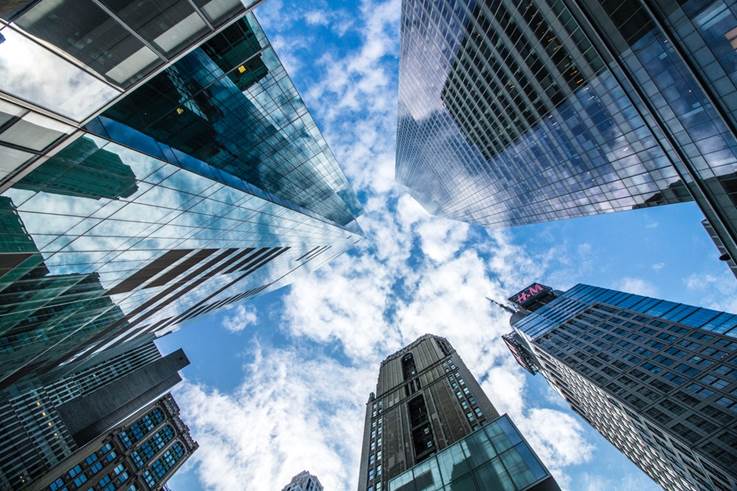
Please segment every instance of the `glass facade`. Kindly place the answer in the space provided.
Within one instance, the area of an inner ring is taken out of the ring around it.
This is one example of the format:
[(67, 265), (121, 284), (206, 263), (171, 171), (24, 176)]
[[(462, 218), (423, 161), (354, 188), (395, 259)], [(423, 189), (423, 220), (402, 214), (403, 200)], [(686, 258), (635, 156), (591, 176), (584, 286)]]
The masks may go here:
[[(154, 333), (161, 336), (181, 322), (286, 284), (295, 269), (314, 268), (349, 248), (362, 234), (355, 218), (360, 212), (356, 197), (255, 18), (249, 14), (221, 28), (217, 34), (152, 75), (140, 79), (126, 95), (80, 127), (80, 135), (62, 149), (44, 155), (44, 162), (17, 180), (0, 197), (0, 388), (31, 375), (42, 374), (64, 363), (83, 360), (89, 354)], [(201, 35), (200, 16), (191, 17), (191, 2), (174, 2), (166, 16), (175, 26), (182, 22), (181, 39), (158, 33), (164, 25), (138, 18), (139, 12), (94, 1), (144, 30), (139, 37), (170, 55)], [(223, 12), (228, 1), (193, 2), (213, 15)], [(54, 31), (39, 13), (35, 21), (40, 32)], [(164, 7), (155, 1), (151, 15)]]
[(666, 489), (683, 490), (729, 490), (737, 486), (737, 343), (735, 330), (737, 315), (586, 285), (577, 285), (531, 313), (516, 313), (512, 319), (515, 343), (509, 348), (522, 366), (544, 376), (582, 417), (654, 480)]
[(504, 415), (434, 455), (391, 480), (388, 487), (389, 491), (454, 490), (480, 491), (489, 489), (510, 491), (530, 489), (551, 477), (508, 417)]
[(63, 147), (68, 137), (84, 126), (92, 117), (177, 59), (182, 54), (245, 14), (259, 0), (145, 0), (132, 3), (118, 0), (17, 0), (0, 4), (0, 191), (5, 189), (32, 168), (44, 162), (46, 153)]
[(513, 325), (529, 339), (536, 339), (567, 320), (591, 306), (599, 303), (644, 314), (730, 337), (737, 338), (737, 315), (689, 305), (583, 284), (578, 284), (546, 305), (526, 316)]
[(397, 177), (428, 210), (452, 218), (491, 226), (524, 224), (696, 199), (730, 254), (737, 255), (737, 209), (735, 205), (737, 153), (734, 80), (737, 57), (731, 34), (737, 26), (735, 2), (705, 0), (640, 2), (633, 0), (620, 2), (556, 0), (495, 1), (459, 0), (409, 0), (403, 1), (397, 161)]

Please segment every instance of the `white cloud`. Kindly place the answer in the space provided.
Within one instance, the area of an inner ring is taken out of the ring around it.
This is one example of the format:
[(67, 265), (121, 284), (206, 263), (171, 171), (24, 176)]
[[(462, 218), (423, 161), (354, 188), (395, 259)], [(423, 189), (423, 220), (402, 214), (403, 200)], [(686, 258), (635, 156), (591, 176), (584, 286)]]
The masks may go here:
[(321, 25), (326, 26), (329, 22), (329, 13), (325, 11), (315, 10), (307, 11), (304, 16), (307, 23), (311, 25)]
[(655, 271), (659, 271), (663, 269), (666, 265), (664, 262), (659, 262), (654, 264), (650, 267)]
[(579, 435), (584, 431), (580, 422), (572, 416), (557, 410), (536, 408), (530, 410), (528, 415), (517, 422), (521, 429), (540, 456), (551, 468), (559, 472), (562, 467), (587, 461), (591, 457), (593, 449), (592, 445), (582, 440)]
[[(651, 489), (655, 487), (654, 483), (645, 474), (637, 475), (626, 475), (615, 478), (608, 476), (597, 475), (584, 473), (580, 482), (578, 488), (586, 491), (628, 491), (642, 489)], [(613, 469), (611, 474), (615, 475), (620, 474)]]
[(644, 279), (632, 277), (625, 277), (617, 283), (616, 289), (635, 294), (652, 297), (657, 297), (657, 288), (652, 284)]
[[(590, 444), (584, 439), (582, 426), (561, 410), (543, 407), (540, 401), (526, 399), (526, 374), (517, 366), (498, 336), (509, 331), (508, 315), (492, 307), (484, 297), (504, 298), (544, 275), (559, 250), (548, 249), (534, 258), (513, 242), (508, 232), (487, 232), (463, 223), (429, 216), (419, 204), (394, 183), (394, 134), (396, 122), (396, 64), (385, 62), (398, 55), (400, 0), (362, 1), (355, 25), (360, 31), (361, 45), (341, 59), (326, 55), (315, 62), (320, 76), (304, 96), (350, 181), (366, 195), (363, 217), (358, 219), (367, 237), (351, 254), (341, 255), (323, 268), (294, 282), (283, 299), (282, 329), (289, 337), (339, 349), (350, 361), (349, 365), (313, 352), (258, 350), (256, 361), (247, 367), (243, 384), (234, 394), (221, 394), (201, 386), (186, 384), (180, 394), (186, 417), (201, 445), (197, 455), (197, 471), (204, 486), (213, 489), (241, 489), (238, 483), (249, 482), (249, 489), (279, 489), (292, 475), (305, 468), (318, 475), (328, 489), (356, 489), (364, 404), (370, 391), (374, 390), (379, 362), (386, 356), (426, 332), (447, 336), (500, 412), (509, 413), (547, 465), (565, 480), (565, 467), (590, 459)], [(590, 245), (572, 245), (578, 257), (590, 255)], [(305, 21), (319, 26), (328, 20), (316, 13)]]
[(690, 275), (683, 280), (687, 289), (700, 295), (702, 299), (700, 304), (713, 309), (737, 313), (737, 283), (733, 274), (724, 266), (721, 274), (705, 273), (695, 273)]
[(222, 324), (225, 329), (232, 332), (239, 332), (244, 330), (250, 325), (256, 324), (258, 321), (258, 316), (256, 310), (252, 307), (241, 304), (236, 307), (235, 308), (233, 313), (224, 317)]
[(718, 279), (715, 275), (709, 274), (697, 274), (695, 273), (688, 276), (684, 281), (687, 288), (691, 290), (703, 290), (714, 286), (718, 283)]
[(418, 227), (418, 232), (421, 238), (423, 251), (432, 259), (436, 261), (445, 261), (458, 251), (467, 238), (469, 226), (461, 222), (454, 222), (446, 223), (440, 220), (427, 221)]
[(347, 489), (346, 484), (359, 466), (355, 448), (360, 448), (362, 431), (356, 432), (355, 422), (363, 420), (364, 405), (371, 385), (371, 375), (368, 371), (343, 366), (328, 358), (303, 359), (304, 353), (271, 349), (265, 354), (258, 347), (253, 354), (254, 361), (245, 367), (246, 382), (231, 394), (224, 394), (187, 381), (177, 388), (175, 395), (200, 447), (192, 459), (203, 487), (215, 490), (279, 490), (296, 474), (305, 468), (316, 474), (327, 489)]

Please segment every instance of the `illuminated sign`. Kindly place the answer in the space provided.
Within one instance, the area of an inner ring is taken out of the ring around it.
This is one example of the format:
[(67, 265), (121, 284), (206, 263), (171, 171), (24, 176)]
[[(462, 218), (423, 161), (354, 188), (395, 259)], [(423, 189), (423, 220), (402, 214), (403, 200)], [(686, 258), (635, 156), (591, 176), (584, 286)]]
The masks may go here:
[(544, 295), (551, 290), (549, 287), (538, 283), (534, 283), (518, 293), (509, 298), (510, 301), (520, 306), (525, 307), (533, 303), (535, 300)]

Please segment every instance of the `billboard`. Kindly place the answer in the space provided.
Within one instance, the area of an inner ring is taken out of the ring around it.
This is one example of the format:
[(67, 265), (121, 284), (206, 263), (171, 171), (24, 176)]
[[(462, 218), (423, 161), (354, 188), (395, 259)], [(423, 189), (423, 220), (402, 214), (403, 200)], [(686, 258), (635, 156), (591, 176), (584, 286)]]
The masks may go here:
[(508, 299), (510, 301), (515, 304), (525, 308), (533, 304), (538, 299), (544, 296), (553, 289), (539, 283), (533, 283)]

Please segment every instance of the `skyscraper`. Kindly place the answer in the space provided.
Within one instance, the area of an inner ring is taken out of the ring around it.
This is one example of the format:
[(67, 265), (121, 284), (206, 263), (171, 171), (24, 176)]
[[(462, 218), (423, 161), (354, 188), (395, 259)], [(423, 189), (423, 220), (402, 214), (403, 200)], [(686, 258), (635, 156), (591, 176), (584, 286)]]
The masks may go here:
[(16, 0), (0, 4), (0, 20), (3, 25), (0, 48), (0, 115), (0, 191), (73, 141), (95, 116), (169, 67), (192, 49), (222, 31), (252, 8), (259, 1), (223, 0), (195, 0), (191, 2), (165, 2), (146, 0), (133, 3), (108, 0)]
[(177, 371), (189, 363), (181, 349), (162, 358), (150, 336), (133, 346), (106, 351), (93, 357), (70, 374), (62, 370), (47, 374), (43, 378), (21, 382), (0, 393), (0, 431), (4, 437), (0, 441), (0, 489), (21, 489), (38, 479), (55, 466), (101, 435), (106, 434), (117, 424), (157, 399), (181, 380)]
[(542, 373), (574, 410), (655, 481), (668, 490), (731, 490), (737, 488), (737, 315), (643, 296), (580, 284), (562, 293), (536, 283), (510, 298), (519, 310), (511, 317), (512, 333), (503, 337), (518, 362), (531, 373)]
[(118, 489), (160, 491), (167, 481), (199, 446), (190, 436), (189, 429), (179, 417), (179, 408), (170, 394), (166, 394), (150, 405), (142, 409), (118, 425), (115, 429), (91, 442), (57, 465), (28, 488), (33, 491), (57, 491), (83, 489), (113, 490)]
[(559, 490), (558, 486), (508, 417), (499, 415), (457, 353), (446, 339), (432, 335), (425, 335), (382, 361), (376, 392), (371, 394), (367, 403), (358, 489), (365, 491), (413, 491), (417, 489), (460, 489)]
[[(0, 155), (8, 175), (0, 181), (0, 315), (0, 387), (83, 361), (92, 354), (151, 335), (164, 335), (184, 321), (289, 283), (294, 271), (315, 268), (351, 247), (363, 234), (355, 219), (361, 211), (354, 193), (254, 16), (237, 0), (177, 2), (166, 8), (154, 0), (132, 3), (97, 0), (17, 2), (0, 8), (0, 18), (7, 20), (0, 52)], [(52, 134), (41, 128), (55, 128), (64, 121), (64, 131)], [(22, 160), (6, 158), (4, 153), (24, 155)], [(23, 56), (34, 60), (33, 74)]]
[(696, 201), (731, 257), (737, 257), (737, 104), (735, 32), (737, 16), (729, 3), (711, 2), (532, 0), (521, 1), (403, 0), (402, 11), (397, 161), (396, 176), (431, 213), (489, 226), (516, 225), (692, 200)]
[(318, 478), (307, 471), (303, 471), (293, 477), (290, 483), (283, 488), (282, 491), (323, 491), (323, 487)]

